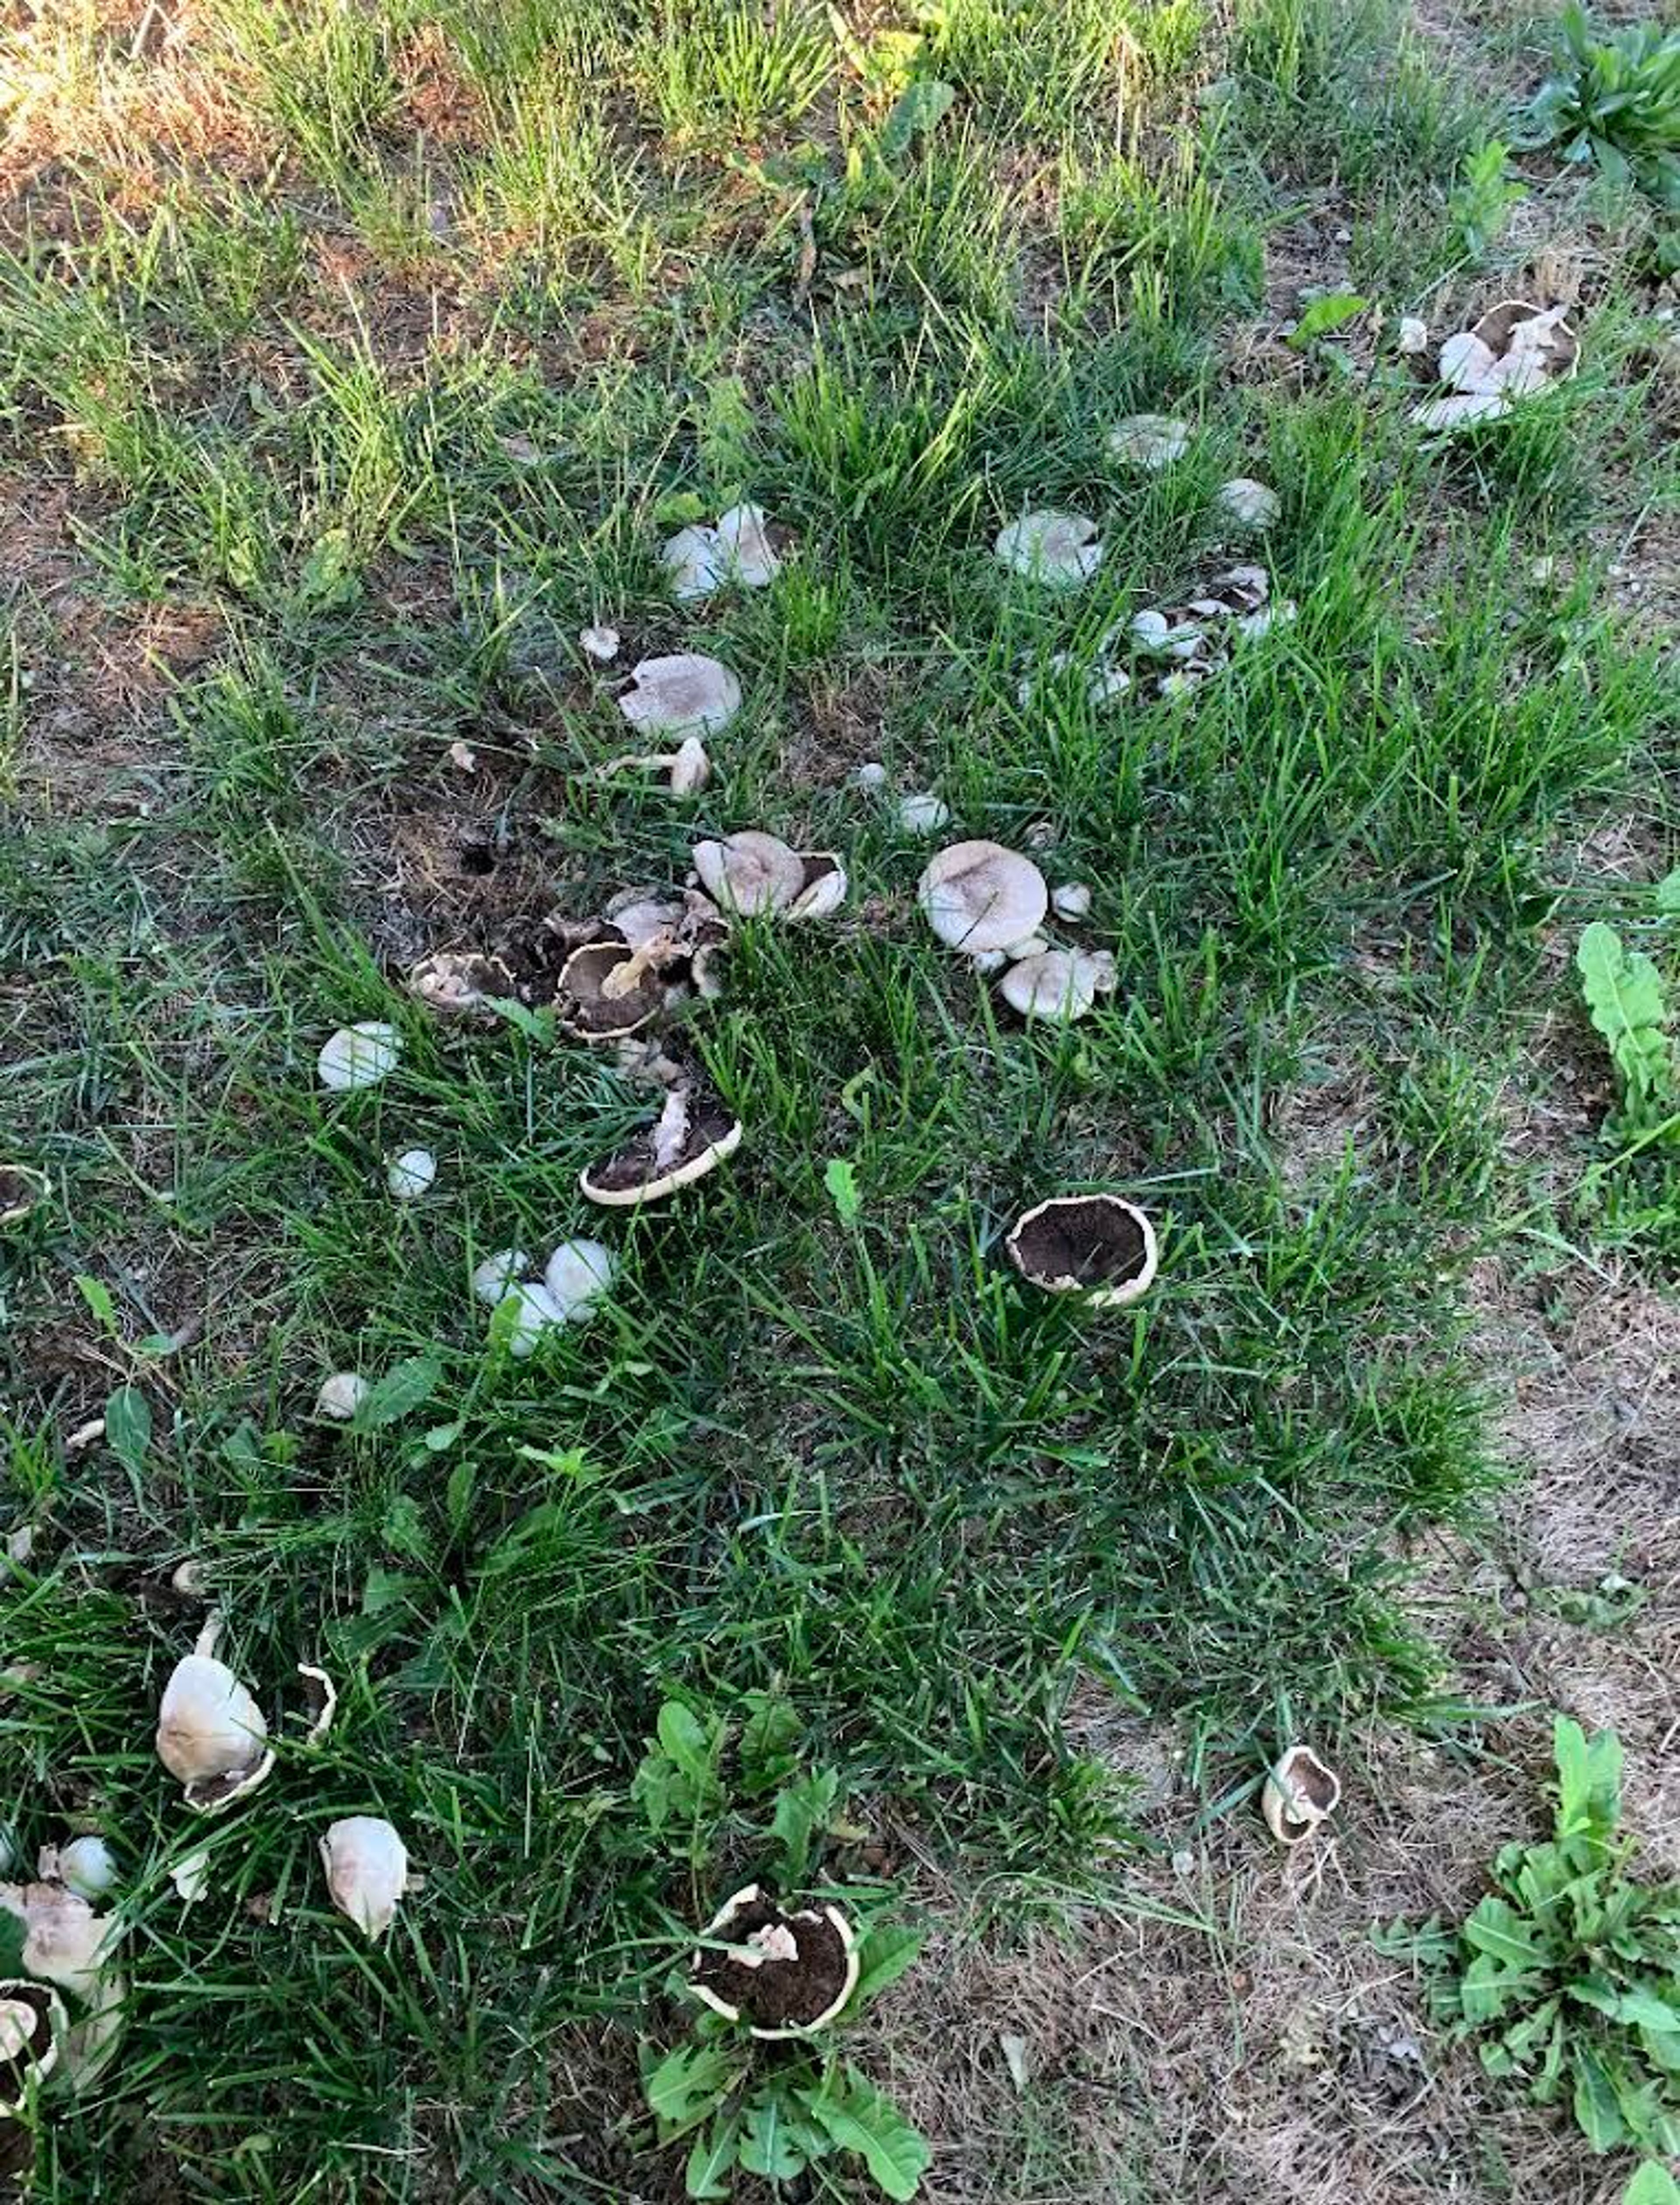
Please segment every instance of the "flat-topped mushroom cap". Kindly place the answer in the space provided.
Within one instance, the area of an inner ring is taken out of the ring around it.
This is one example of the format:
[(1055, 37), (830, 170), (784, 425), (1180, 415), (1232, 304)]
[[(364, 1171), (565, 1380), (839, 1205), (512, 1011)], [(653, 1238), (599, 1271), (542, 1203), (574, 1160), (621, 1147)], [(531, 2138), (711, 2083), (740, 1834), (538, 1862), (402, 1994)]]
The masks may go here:
[(1121, 463), (1152, 471), (1161, 469), (1180, 458), (1189, 448), (1192, 432), (1188, 422), (1159, 413), (1143, 413), (1125, 418), (1110, 431), (1107, 444), (1111, 455)]
[(632, 670), (632, 686), (618, 698), (619, 708), (630, 724), (642, 733), (683, 735), (721, 733), (739, 711), (743, 698), (739, 680), (722, 663), (703, 654), (683, 653), (643, 660)]
[(1104, 983), (1105, 969), (1099, 958), (1084, 953), (1050, 949), (1014, 962), (998, 985), (1004, 1000), (1021, 1015), (1070, 1022), (1087, 1015)]
[(1096, 572), (1103, 558), (1103, 547), (1096, 539), (1096, 524), (1085, 516), (1040, 508), (1004, 526), (994, 541), (994, 554), (999, 562), (1013, 571), (1054, 587), (1079, 587)]
[(972, 840), (950, 846), (930, 860), (918, 885), (918, 900), (933, 930), (947, 946), (970, 954), (1004, 949), (1032, 936), (1044, 919), (1048, 904), (1048, 887), (1039, 868), (1025, 857), (988, 840)]
[(794, 901), (805, 885), (805, 866), (799, 856), (778, 838), (763, 831), (748, 829), (720, 840), (699, 842), (692, 853), (694, 867), (703, 887), (724, 912), (744, 915), (780, 911)]

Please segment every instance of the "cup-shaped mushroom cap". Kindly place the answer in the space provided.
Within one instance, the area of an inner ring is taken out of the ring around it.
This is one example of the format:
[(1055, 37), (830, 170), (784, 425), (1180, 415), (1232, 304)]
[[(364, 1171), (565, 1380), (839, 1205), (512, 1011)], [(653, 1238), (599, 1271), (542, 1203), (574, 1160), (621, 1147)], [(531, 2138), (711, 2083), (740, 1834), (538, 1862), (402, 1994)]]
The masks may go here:
[(1051, 1198), (1026, 1210), (1013, 1226), (1006, 1244), (1010, 1259), (1026, 1280), (1048, 1293), (1083, 1294), (1091, 1307), (1119, 1307), (1139, 1299), (1155, 1276), (1159, 1253), (1153, 1226), (1145, 1213), (1116, 1194), (1101, 1192)]
[(56, 2066), (68, 2027), (67, 2013), (56, 1991), (45, 1983), (24, 1979), (0, 1980), (0, 2115), (13, 2116), (26, 2104), (31, 2087), (45, 2083)]
[(781, 911), (798, 899), (805, 883), (805, 866), (800, 857), (779, 838), (758, 830), (744, 830), (720, 841), (704, 841), (696, 846), (691, 856), (703, 887), (725, 912), (743, 915)]
[(1544, 369), (1543, 380), (1567, 380), (1577, 371), (1581, 352), (1580, 340), (1562, 306), (1543, 309), (1526, 301), (1513, 300), (1501, 302), (1480, 318), (1469, 333), (1499, 360), (1526, 354), (1536, 355)]
[(21, 1222), (44, 1200), (50, 1190), (46, 1175), (28, 1167), (9, 1163), (0, 1163), (0, 1228)]
[(742, 1139), (743, 1126), (717, 1096), (689, 1082), (669, 1089), (657, 1121), (637, 1133), (611, 1156), (585, 1168), (579, 1175), (579, 1189), (590, 1201), (606, 1207), (633, 1207), (661, 1200), (703, 1177), (733, 1154)]
[(196, 1654), (181, 1659), (169, 1677), (160, 1707), (155, 1747), (162, 1762), (182, 1782), (187, 1804), (201, 1812), (216, 1813), (263, 1782), (273, 1765), (273, 1754), (267, 1750), (266, 1720), (254, 1699), (227, 1666), (211, 1655)]
[(1042, 874), (1030, 860), (990, 841), (975, 840), (952, 845), (937, 854), (924, 871), (918, 889), (918, 900), (933, 930), (947, 946), (971, 955), (1003, 948), (1031, 936), (1045, 918), (1049, 894)]
[(544, 1269), (543, 1285), (568, 1322), (584, 1321), (610, 1288), (616, 1268), (611, 1251), (597, 1239), (580, 1238), (565, 1240), (553, 1251)]
[(359, 1816), (333, 1822), (319, 1843), (330, 1894), (335, 1906), (375, 1941), (386, 1932), (407, 1887), (407, 1853), (402, 1839), (392, 1824), (383, 1818)]
[(745, 2020), (753, 2038), (773, 2042), (806, 2038), (827, 2027), (843, 2012), (858, 1982), (860, 1963), (855, 1931), (837, 1908), (826, 1905), (786, 1911), (755, 1884), (733, 1895), (710, 1920), (690, 1964), (690, 1988), (695, 1996), (728, 2021)]
[[(555, 1000), (563, 1024), (581, 1039), (610, 1042), (636, 1033), (662, 1014), (666, 1007), (665, 986), (656, 963), (629, 974), (632, 960), (646, 952), (647, 943), (638, 952), (623, 941), (608, 941), (578, 948), (568, 956), (560, 977)], [(614, 974), (631, 979), (629, 986), (613, 985)]]
[(621, 713), (637, 731), (649, 734), (696, 735), (721, 733), (739, 711), (743, 697), (738, 679), (722, 663), (703, 654), (681, 653), (641, 661), (632, 672), (632, 686), (617, 699)]
[(1269, 1828), (1279, 1842), (1291, 1845), (1300, 1843), (1333, 1812), (1340, 1798), (1341, 1786), (1337, 1775), (1308, 1745), (1298, 1744), (1291, 1746), (1269, 1770), (1262, 1792), (1262, 1810)]
[(1068, 1023), (1087, 1015), (1107, 976), (1109, 966), (1101, 956), (1082, 952), (1048, 950), (1013, 963), (999, 984), (999, 991), (1009, 1006), (1023, 1016)]

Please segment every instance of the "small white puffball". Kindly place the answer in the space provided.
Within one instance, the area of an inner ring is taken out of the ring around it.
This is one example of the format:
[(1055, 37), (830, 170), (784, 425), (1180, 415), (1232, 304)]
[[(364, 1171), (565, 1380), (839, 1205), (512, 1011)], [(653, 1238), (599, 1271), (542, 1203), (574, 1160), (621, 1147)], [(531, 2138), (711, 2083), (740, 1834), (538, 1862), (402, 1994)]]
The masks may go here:
[(419, 1199), (432, 1187), (439, 1170), (436, 1156), (427, 1150), (417, 1148), (404, 1151), (392, 1160), (387, 1171), (387, 1181), (391, 1195), (398, 1200), (409, 1201)]
[(936, 795), (930, 793), (921, 793), (904, 797), (898, 806), (898, 821), (902, 830), (908, 834), (925, 836), (937, 832), (948, 823), (952, 815), (949, 807)]
[(117, 1881), (116, 1863), (104, 1839), (92, 1834), (77, 1837), (56, 1850), (56, 1877), (69, 1890), (86, 1899), (95, 1900), (113, 1889)]
[(366, 1021), (336, 1031), (324, 1044), (318, 1057), (318, 1076), (322, 1085), (332, 1091), (352, 1091), (379, 1083), (395, 1068), (401, 1055), (401, 1038), (394, 1026), (382, 1022)]
[(850, 777), (853, 785), (860, 789), (873, 792), (881, 790), (887, 786), (888, 779), (887, 769), (879, 761), (866, 761), (855, 767)]
[(516, 1311), (508, 1339), (510, 1352), (517, 1359), (525, 1359), (533, 1353), (543, 1337), (554, 1328), (566, 1322), (566, 1312), (542, 1282), (526, 1280), (513, 1286), (498, 1306), (499, 1310), (513, 1303)]
[(1052, 907), (1059, 917), (1069, 921), (1078, 921), (1089, 914), (1092, 902), (1092, 889), (1083, 883), (1071, 883), (1054, 889), (1051, 897)]
[(506, 1249), (490, 1255), (476, 1266), (472, 1275), (472, 1293), (480, 1302), (493, 1309), (501, 1301), (513, 1284), (532, 1268), (528, 1256), (518, 1249)]
[(567, 1322), (584, 1322), (593, 1311), (595, 1305), (611, 1287), (615, 1268), (613, 1254), (603, 1243), (585, 1238), (564, 1241), (554, 1250), (545, 1268), (543, 1284)]
[(353, 1418), (370, 1390), (369, 1382), (358, 1373), (337, 1371), (323, 1382), (317, 1396), (316, 1411), (318, 1415), (336, 1421), (347, 1422)]

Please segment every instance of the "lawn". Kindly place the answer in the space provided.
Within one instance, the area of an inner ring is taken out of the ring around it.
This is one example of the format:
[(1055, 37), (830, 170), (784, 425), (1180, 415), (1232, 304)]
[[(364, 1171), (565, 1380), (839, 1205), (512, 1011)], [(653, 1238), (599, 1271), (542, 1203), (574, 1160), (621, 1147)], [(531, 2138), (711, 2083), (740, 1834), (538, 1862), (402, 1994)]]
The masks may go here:
[[(1619, 1732), (1644, 1861), (1679, 1873), (1680, 1083), (1665, 996), (1680, 985), (1680, 92), (1598, 149), (1524, 142), (1528, 104), (1564, 50), (1552, 15), (1303, 0), (27, 0), (0, 14), (0, 1162), (37, 1173), (0, 1233), (0, 1817), (18, 1875), (75, 1833), (108, 1841), (122, 2028), (81, 2087), (32, 2089), (3, 2141), (23, 2195), (59, 2204), (417, 2200), (864, 2199), (882, 2194), (854, 2134), (894, 2102), (928, 2142), (918, 2195), (949, 2204), (1619, 2200), (1635, 2165), (1484, 2071), (1376, 1923), (1469, 1911), (1500, 1846), (1544, 1823), (1554, 1710)], [(667, 1201), (600, 1209), (579, 1181), (654, 1120), (657, 1077), (555, 1012), (550, 983), (442, 1017), (408, 984), (419, 960), (515, 948), (689, 880), (695, 845), (754, 829), (840, 864), (846, 894), (828, 917), (734, 916), (698, 989), (649, 1028), (740, 1145)], [(708, 2189), (695, 2138), (730, 2137), (748, 2055), (683, 1986), (695, 1933), (755, 1878), (844, 1909), (884, 1980), (846, 2037), (852, 2084), (798, 2045), (750, 2055), (822, 2101)], [(917, 884), (938, 850), (977, 837), (1020, 853), (1074, 900), (1049, 938), (1114, 961), (1086, 1017), (1023, 1016), (927, 923)], [(209, 1620), (267, 1721), (273, 1773), (218, 1816), (194, 1814), (153, 1747), (164, 1684)], [(1121, 1307), (1034, 1289), (1005, 1245), (1030, 1204), (1109, 1189), (1153, 1221), (1159, 1273)], [(1458, 434), (1421, 425), (1442, 342), (1512, 299), (1567, 316), (1555, 374)], [(616, 759), (667, 748), (619, 709), (637, 663), (680, 652), (721, 661), (741, 691), (695, 792)], [(587, 1236), (609, 1251), (611, 1285), (572, 1322), (522, 1336), (474, 1290), (485, 1259)], [(356, 1815), (396, 1826), (411, 1875), (377, 1942), (333, 1907), (318, 1841)], [(684, 597), (662, 547), (749, 502), (768, 517), (772, 568)], [(1285, 1850), (1260, 1811), (1267, 1768), (1300, 1741), (1340, 1774), (1332, 1822)], [(725, 2080), (715, 2125), (656, 2125), (648, 2079), (685, 2046)], [(1093, 524), (1082, 579), (998, 556), (1012, 523), (1048, 510)], [(401, 1043), (387, 1077), (345, 1093), (318, 1076), (329, 1036), (369, 1020)], [(1626, 1026), (1595, 1031), (1576, 958), (1590, 924), (1616, 930), (1611, 991)], [(1112, 437), (1145, 413), (1185, 425), (1163, 465)], [(1263, 616), (1184, 614), (1242, 566)], [(1203, 623), (1193, 657), (1150, 651), (1155, 611)], [(347, 1422), (317, 1410), (324, 1380), (367, 1382)], [(394, 1193), (391, 1160), (419, 1149), (436, 1176)], [(1269, 516), (1220, 497), (1235, 478), (1275, 493)]]

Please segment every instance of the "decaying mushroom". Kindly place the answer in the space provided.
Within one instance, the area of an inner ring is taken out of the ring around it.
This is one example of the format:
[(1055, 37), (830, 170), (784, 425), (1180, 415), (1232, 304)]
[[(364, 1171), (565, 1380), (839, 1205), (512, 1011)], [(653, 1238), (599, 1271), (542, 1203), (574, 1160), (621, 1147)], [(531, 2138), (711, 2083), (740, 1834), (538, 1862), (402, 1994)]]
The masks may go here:
[(785, 1911), (755, 1883), (734, 1893), (709, 1922), (690, 1963), (689, 1987), (694, 1996), (728, 2022), (746, 2021), (751, 2037), (775, 2042), (807, 2037), (822, 2030), (841, 2015), (857, 1985), (860, 1964), (856, 1935), (844, 1915), (830, 1904)]
[(1177, 605), (1143, 609), (1132, 615), (1126, 630), (1135, 648), (1147, 654), (1175, 661), (1171, 671), (1157, 682), (1159, 693), (1170, 696), (1184, 692), (1229, 663), (1228, 645), (1260, 638), (1275, 623), (1293, 620), (1297, 609), (1291, 602), (1270, 603), (1270, 579), (1264, 568), (1246, 564), (1227, 568), (1201, 586), (1196, 595)]
[(1032, 511), (1005, 526), (995, 539), (994, 555), (1005, 567), (1054, 588), (1077, 588), (1095, 575), (1104, 556), (1095, 523), (1084, 516), (1042, 509)]
[(700, 654), (682, 653), (640, 661), (632, 672), (632, 686), (617, 699), (622, 715), (638, 733), (681, 737), (721, 734), (734, 718), (741, 705), (742, 692), (736, 676), (716, 659)]
[(1262, 1792), (1262, 1812), (1273, 1835), (1286, 1845), (1295, 1845), (1310, 1836), (1335, 1810), (1342, 1791), (1339, 1777), (1308, 1745), (1298, 1744), (1291, 1746), (1269, 1770)]
[(31, 1168), (14, 1163), (0, 1163), (0, 1229), (21, 1222), (50, 1194), (50, 1184), (45, 1174)]
[(57, 1994), (49, 1985), (21, 1979), (0, 1981), (0, 2115), (15, 2115), (27, 2102), (32, 2090), (45, 2082), (58, 2062), (62, 2044), (68, 2031), (68, 2016)]
[(160, 1760), (182, 1784), (187, 1804), (199, 1813), (219, 1815), (263, 1783), (275, 1766), (264, 1714), (252, 1695), (212, 1651), (222, 1629), (220, 1615), (212, 1615), (202, 1631), (194, 1652), (178, 1661), (167, 1683), (160, 1706), (156, 1745)]
[(386, 1931), (407, 1887), (407, 1851), (394, 1825), (382, 1818), (358, 1816), (333, 1822), (319, 1843), (329, 1892), (335, 1905), (376, 1942)]
[(444, 1016), (467, 1016), (493, 1023), (496, 1016), (493, 1002), (512, 997), (515, 991), (513, 974), (501, 959), (476, 952), (437, 952), (417, 962), (408, 972), (407, 984), (410, 992), (428, 1008)]
[(1026, 1210), (1012, 1227), (1005, 1245), (1010, 1258), (1024, 1278), (1047, 1293), (1082, 1294), (1091, 1307), (1119, 1307), (1137, 1300), (1152, 1283), (1157, 1268), (1157, 1246), (1153, 1225), (1142, 1210), (1116, 1194), (1100, 1192), (1050, 1198)]
[(673, 935), (655, 935), (634, 948), (623, 941), (595, 943), (573, 951), (561, 973), (555, 1000), (562, 1022), (570, 1032), (590, 1041), (612, 1041), (637, 1032), (666, 1011), (668, 997), (665, 973), (683, 956)]
[(668, 1088), (658, 1119), (608, 1158), (583, 1170), (579, 1187), (588, 1199), (604, 1207), (632, 1207), (661, 1200), (703, 1177), (735, 1152), (744, 1128), (716, 1094), (694, 1077)]
[(1426, 401), (1413, 409), (1411, 419), (1427, 431), (1450, 431), (1504, 416), (1520, 401), (1575, 374), (1579, 364), (1580, 343), (1562, 306), (1545, 310), (1513, 300), (1488, 311), (1470, 328), (1446, 338), (1438, 357), (1438, 376), (1450, 395)]
[(1109, 455), (1122, 464), (1152, 472), (1166, 468), (1184, 455), (1191, 440), (1190, 425), (1181, 419), (1156, 413), (1144, 413), (1125, 418), (1112, 429), (1107, 440)]
[(922, 874), (917, 898), (933, 930), (947, 946), (971, 955), (1009, 948), (1032, 936), (1046, 915), (1049, 894), (1042, 874), (1030, 860), (991, 841), (972, 840), (947, 847), (935, 857)]
[(1097, 994), (1113, 990), (1116, 981), (1114, 960), (1107, 952), (1065, 951), (1035, 947), (1031, 953), (1013, 962), (1000, 984), (998, 993), (1019, 1015), (1069, 1024), (1085, 1016), (1093, 1007)]
[(674, 595), (684, 602), (708, 597), (733, 581), (751, 589), (767, 586), (781, 571), (781, 562), (770, 540), (768, 524), (761, 508), (745, 502), (723, 514), (715, 527), (698, 524), (684, 529), (662, 546), (661, 561), (672, 579)]
[(320, 1085), (332, 1091), (349, 1092), (379, 1084), (395, 1067), (401, 1056), (401, 1038), (394, 1026), (380, 1021), (364, 1021), (333, 1032), (318, 1053), (317, 1067)]

